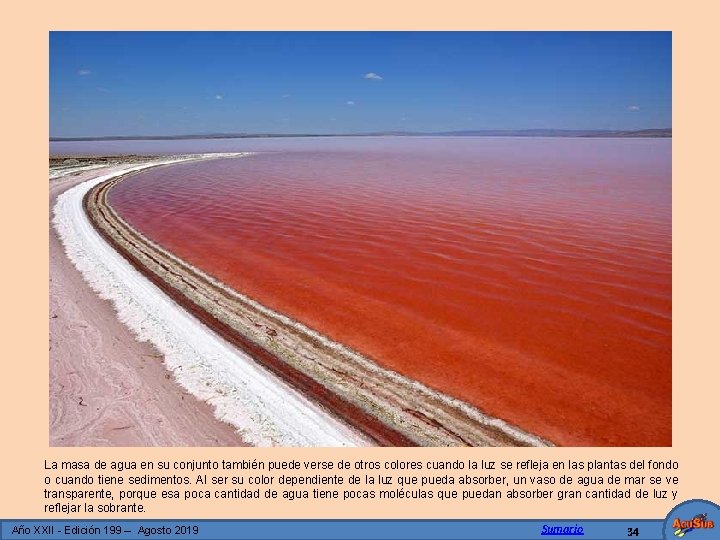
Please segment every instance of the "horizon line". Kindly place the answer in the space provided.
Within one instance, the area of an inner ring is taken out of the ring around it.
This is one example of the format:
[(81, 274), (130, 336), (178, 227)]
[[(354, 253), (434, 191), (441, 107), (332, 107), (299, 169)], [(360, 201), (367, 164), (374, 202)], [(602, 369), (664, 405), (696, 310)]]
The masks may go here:
[(500, 135), (511, 136), (574, 136), (583, 137), (602, 136), (625, 137), (648, 135), (658, 137), (672, 137), (672, 127), (666, 128), (647, 128), (631, 130), (615, 129), (562, 129), (548, 128), (510, 129), (498, 129), (427, 131), (405, 131), (395, 130), (347, 133), (284, 133), (262, 132), (251, 133), (243, 132), (216, 132), (172, 135), (166, 134), (83, 136), (49, 136), (49, 142), (68, 142), (126, 140), (173, 140), (215, 138), (219, 139), (250, 138), (321, 137), (382, 136), (496, 136)]

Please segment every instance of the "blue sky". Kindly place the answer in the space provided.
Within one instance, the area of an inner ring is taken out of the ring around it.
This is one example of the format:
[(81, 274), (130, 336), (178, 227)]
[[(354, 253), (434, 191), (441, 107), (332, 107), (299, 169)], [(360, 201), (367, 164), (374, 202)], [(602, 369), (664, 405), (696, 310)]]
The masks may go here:
[(167, 135), (221, 132), (344, 133), (393, 130), (436, 131), (479, 129), (637, 129), (671, 127), (671, 33), (665, 32), (227, 32), (50, 32), (50, 136)]

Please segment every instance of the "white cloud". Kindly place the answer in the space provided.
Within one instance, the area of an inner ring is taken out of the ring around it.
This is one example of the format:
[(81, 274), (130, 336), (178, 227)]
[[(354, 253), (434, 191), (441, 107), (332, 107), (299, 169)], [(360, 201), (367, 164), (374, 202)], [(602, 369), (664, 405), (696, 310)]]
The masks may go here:
[(627, 110), (632, 111), (638, 111), (640, 110), (640, 106), (636, 105), (631, 105), (627, 107)]
[(284, 93), (281, 97), (284, 99), (291, 97), (291, 94), (287, 93), (285, 95)]
[(98, 87), (95, 89), (99, 92), (106, 93), (111, 93), (111, 90), (107, 89), (109, 88), (102, 87)]
[(78, 70), (77, 74), (81, 76), (85, 76), (88, 75), (92, 73), (92, 71), (88, 69), (81, 69), (79, 70)]
[(363, 77), (364, 79), (373, 80), (383, 80), (383, 77), (373, 72), (367, 72)]
[(355, 102), (350, 100), (346, 102), (346, 104), (351, 106), (356, 104), (355, 103)]
[(215, 97), (216, 100), (221, 100), (223, 99), (223, 95), (219, 94), (216, 94)]

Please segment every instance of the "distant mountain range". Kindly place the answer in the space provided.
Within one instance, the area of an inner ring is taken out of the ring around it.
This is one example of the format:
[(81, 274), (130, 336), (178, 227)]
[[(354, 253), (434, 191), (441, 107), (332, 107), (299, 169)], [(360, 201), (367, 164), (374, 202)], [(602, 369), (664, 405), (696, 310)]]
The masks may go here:
[(343, 137), (352, 136), (356, 137), (377, 136), (463, 136), (486, 137), (617, 137), (625, 138), (640, 137), (672, 137), (672, 128), (663, 128), (661, 129), (627, 130), (570, 130), (548, 129), (508, 130), (474, 130), (431, 132), (415, 132), (393, 131), (340, 134), (306, 133), (298, 134), (263, 133), (219, 133), (176, 135), (142, 135), (120, 136), (84, 137), (50, 137), (50, 142), (134, 140), (171, 140), (204, 139), (266, 138), (301, 137)]

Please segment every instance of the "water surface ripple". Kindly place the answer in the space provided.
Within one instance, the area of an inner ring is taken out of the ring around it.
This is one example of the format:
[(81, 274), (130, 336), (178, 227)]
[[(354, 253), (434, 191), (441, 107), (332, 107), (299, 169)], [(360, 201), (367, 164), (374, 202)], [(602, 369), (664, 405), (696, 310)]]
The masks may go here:
[(154, 241), (248, 296), (372, 357), (378, 363), (473, 404), (485, 411), (562, 445), (671, 445), (671, 186), (670, 141), (644, 139), (469, 139), (413, 139), (368, 146), (269, 152), (246, 158), (183, 164), (143, 172), (113, 189), (110, 202), (124, 218)]

